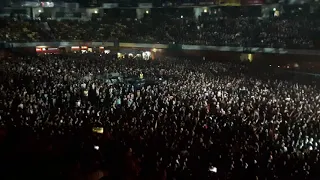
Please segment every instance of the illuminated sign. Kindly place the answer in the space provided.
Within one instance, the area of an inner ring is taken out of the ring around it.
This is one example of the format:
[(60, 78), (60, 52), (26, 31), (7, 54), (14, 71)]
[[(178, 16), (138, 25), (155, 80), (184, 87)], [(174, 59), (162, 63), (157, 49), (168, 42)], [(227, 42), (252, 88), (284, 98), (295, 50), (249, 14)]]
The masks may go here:
[(23, 2), (21, 2), (21, 6), (24, 7), (39, 7), (40, 5), (40, 3), (39, 2), (25, 1)]
[(94, 127), (93, 126), (92, 131), (96, 133), (103, 134), (104, 130), (103, 127)]
[(52, 2), (41, 2), (41, 6), (44, 7), (54, 7), (54, 3)]

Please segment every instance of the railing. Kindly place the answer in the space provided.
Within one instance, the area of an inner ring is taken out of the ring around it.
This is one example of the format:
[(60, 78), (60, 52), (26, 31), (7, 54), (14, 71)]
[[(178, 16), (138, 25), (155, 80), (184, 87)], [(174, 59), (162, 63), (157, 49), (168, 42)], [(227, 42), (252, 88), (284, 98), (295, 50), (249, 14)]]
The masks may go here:
[(189, 45), (181, 44), (183, 45), (175, 44), (158, 44), (136, 43), (132, 43), (122, 42), (118, 43), (112, 42), (96, 42), (74, 41), (70, 41), (66, 42), (42, 42), (20, 43), (7, 43), (3, 42), (5, 47), (16, 48), (20, 48), (24, 47), (31, 48), (29, 47), (35, 48), (36, 46), (59, 47), (83, 46), (94, 47), (105, 47), (128, 48), (143, 48), (148, 49), (146, 48), (154, 49), (152, 48), (161, 49), (182, 50), (191, 51), (189, 50), (196, 51), (211, 51), (234, 52), (257, 53), (282, 54), (313, 55), (320, 56), (320, 50), (296, 49), (272, 48), (247, 47), (240, 47), (220, 46), (216, 46), (194, 45)]

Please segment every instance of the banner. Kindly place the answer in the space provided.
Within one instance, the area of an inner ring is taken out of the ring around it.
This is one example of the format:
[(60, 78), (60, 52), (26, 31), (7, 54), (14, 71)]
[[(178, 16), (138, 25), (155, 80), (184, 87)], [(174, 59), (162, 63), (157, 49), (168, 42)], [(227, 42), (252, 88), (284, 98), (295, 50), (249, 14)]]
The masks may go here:
[(140, 3), (138, 4), (139, 8), (152, 8), (152, 3)]
[(215, 5), (219, 3), (218, 0), (206, 0), (208, 1), (204, 0), (201, 0), (199, 3), (199, 5)]
[(244, 5), (260, 5), (264, 4), (264, 0), (241, 0), (241, 4)]
[(170, 51), (174, 51), (178, 50), (178, 51), (182, 50), (182, 45), (178, 44), (169, 44), (168, 49)]
[(182, 3), (181, 6), (195, 6), (197, 4), (191, 3)]
[(241, 4), (241, 0), (218, 0), (218, 5), (223, 6), (240, 6)]
[(279, 3), (293, 5), (294, 4), (296, 5), (301, 4), (307, 4), (312, 3), (312, 0), (280, 0)]

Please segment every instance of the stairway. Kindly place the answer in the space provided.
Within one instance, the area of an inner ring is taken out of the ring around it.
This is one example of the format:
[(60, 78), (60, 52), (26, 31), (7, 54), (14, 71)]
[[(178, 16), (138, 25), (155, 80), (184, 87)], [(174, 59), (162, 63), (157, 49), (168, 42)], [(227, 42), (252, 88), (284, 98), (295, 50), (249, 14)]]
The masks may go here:
[(47, 23), (49, 22), (40, 22), (40, 26), (39, 24), (41, 35), (43, 35), (45, 38), (45, 40), (50, 41), (52, 41), (56, 39), (49, 24)]

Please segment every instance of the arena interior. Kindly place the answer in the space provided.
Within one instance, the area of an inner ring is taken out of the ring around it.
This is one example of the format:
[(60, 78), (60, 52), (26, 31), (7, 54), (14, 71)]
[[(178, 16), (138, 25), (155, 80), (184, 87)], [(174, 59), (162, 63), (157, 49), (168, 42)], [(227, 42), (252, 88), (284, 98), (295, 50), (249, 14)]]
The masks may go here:
[(61, 180), (320, 180), (320, 175), (320, 32), (320, 2), (316, 0), (179, 0), (53, 0), (49, 1), (27, 0), (2, 0), (0, 6), (0, 180), (32, 179)]

